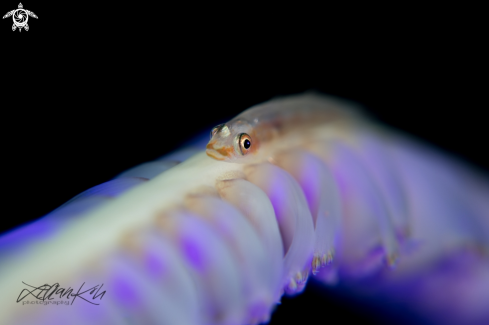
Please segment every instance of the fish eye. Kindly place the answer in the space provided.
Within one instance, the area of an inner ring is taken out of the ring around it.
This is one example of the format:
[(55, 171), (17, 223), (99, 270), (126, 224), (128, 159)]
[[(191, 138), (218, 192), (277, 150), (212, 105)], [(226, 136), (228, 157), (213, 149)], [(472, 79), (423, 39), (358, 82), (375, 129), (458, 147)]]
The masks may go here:
[(210, 135), (211, 140), (212, 138), (224, 124), (220, 124), (216, 126), (211, 130)]
[(244, 133), (240, 133), (242, 134), (239, 134), (238, 143), (239, 141), (239, 149), (241, 154), (244, 155), (248, 153), (251, 147), (251, 138), (248, 134)]

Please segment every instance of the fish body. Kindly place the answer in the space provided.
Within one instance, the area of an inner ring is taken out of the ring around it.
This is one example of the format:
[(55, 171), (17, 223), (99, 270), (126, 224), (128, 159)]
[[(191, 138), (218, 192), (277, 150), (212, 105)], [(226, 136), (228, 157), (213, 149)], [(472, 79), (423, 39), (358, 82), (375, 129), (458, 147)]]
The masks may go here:
[[(266, 104), (251, 107), (228, 122), (217, 126), (211, 131), (211, 138), (206, 147), (206, 154), (215, 160), (237, 163), (247, 163), (265, 161), (279, 147), (292, 147), (294, 143), (285, 143), (284, 138), (290, 139), (319, 126), (323, 126), (348, 121), (352, 122), (360, 113), (354, 110), (353, 105), (339, 99), (325, 98), (313, 91), (296, 98), (278, 98)], [(243, 136), (250, 141), (249, 148), (245, 148)]]

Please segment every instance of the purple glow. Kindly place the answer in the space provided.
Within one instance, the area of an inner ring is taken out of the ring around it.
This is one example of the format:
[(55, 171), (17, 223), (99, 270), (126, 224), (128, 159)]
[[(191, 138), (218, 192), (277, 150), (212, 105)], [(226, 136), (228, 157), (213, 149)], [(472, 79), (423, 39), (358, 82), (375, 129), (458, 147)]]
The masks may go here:
[(205, 270), (206, 265), (203, 252), (198, 243), (194, 239), (189, 237), (190, 236), (186, 236), (181, 239), (181, 245), (184, 255), (189, 263), (196, 269), (201, 272)]
[(26, 246), (30, 243), (49, 239), (55, 233), (57, 228), (59, 228), (56, 222), (44, 218), (19, 227), (3, 234), (0, 237), (0, 255), (13, 253), (14, 250), (19, 249)]
[(319, 195), (320, 191), (321, 177), (320, 178), (321, 171), (317, 168), (316, 164), (310, 163), (304, 163), (301, 167), (300, 184), (305, 196), (315, 224), (316, 224), (318, 206), (320, 197)]
[(149, 249), (149, 250), (145, 252), (145, 264), (146, 268), (149, 272), (150, 275), (155, 278), (159, 278), (163, 276), (166, 272), (168, 269), (168, 267), (165, 262), (163, 257), (152, 249)]
[[(70, 306), (70, 308), (74, 308), (76, 311), (76, 317), (80, 317), (84, 321), (92, 323), (96, 322), (97, 323), (102, 323), (104, 322), (108, 323), (107, 317), (108, 317), (107, 312), (110, 307), (108, 307), (109, 301), (107, 300), (102, 300), (100, 305), (94, 305), (87, 303), (77, 303)], [(71, 312), (71, 317), (74, 317), (73, 312)]]
[(271, 183), (269, 188), (268, 195), (274, 209), (277, 221), (280, 223), (284, 221), (282, 218), (286, 212), (283, 210), (286, 210), (288, 205), (286, 201), (286, 196), (287, 198), (286, 191), (287, 185), (282, 178), (275, 177)]
[(348, 189), (347, 182), (344, 175), (342, 174), (341, 169), (333, 165), (332, 168), (332, 173), (340, 193), (340, 196), (345, 200), (347, 199), (349, 192), (348, 194)]
[(113, 297), (120, 303), (125, 307), (129, 307), (133, 308), (140, 305), (141, 299), (137, 291), (136, 283), (130, 277), (119, 270), (115, 272), (111, 279), (111, 297)]

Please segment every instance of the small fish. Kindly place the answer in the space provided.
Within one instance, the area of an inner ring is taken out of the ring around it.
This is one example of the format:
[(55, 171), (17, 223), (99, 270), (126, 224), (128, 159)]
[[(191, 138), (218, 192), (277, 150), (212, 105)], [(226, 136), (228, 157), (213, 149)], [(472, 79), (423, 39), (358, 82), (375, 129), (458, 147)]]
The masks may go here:
[[(252, 163), (267, 160), (272, 152), (283, 145), (287, 146), (287, 143), (279, 143), (283, 134), (299, 134), (313, 127), (333, 122), (352, 120), (354, 115), (359, 115), (354, 109), (346, 110), (344, 101), (323, 96), (313, 92), (309, 92), (300, 97), (275, 99), (269, 103), (253, 106), (226, 123), (215, 126), (210, 133), (211, 138), (206, 147), (206, 154), (216, 160), (235, 163)], [(348, 103), (349, 107), (355, 105)]]

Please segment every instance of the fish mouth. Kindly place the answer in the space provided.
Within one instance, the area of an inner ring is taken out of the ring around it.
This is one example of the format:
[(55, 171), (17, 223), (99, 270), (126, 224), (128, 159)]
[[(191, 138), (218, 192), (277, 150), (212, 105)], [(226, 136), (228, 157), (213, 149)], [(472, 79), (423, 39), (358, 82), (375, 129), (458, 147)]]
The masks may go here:
[(226, 160), (232, 157), (232, 152), (233, 148), (225, 147), (227, 146), (222, 146), (217, 148), (215, 147), (216, 143), (215, 141), (211, 141), (207, 144), (206, 149), (206, 154), (210, 157), (214, 159), (219, 160), (221, 161)]
[(217, 150), (211, 149), (206, 149), (206, 154), (210, 157), (217, 160), (222, 161), (223, 161), (227, 158), (216, 151)]

